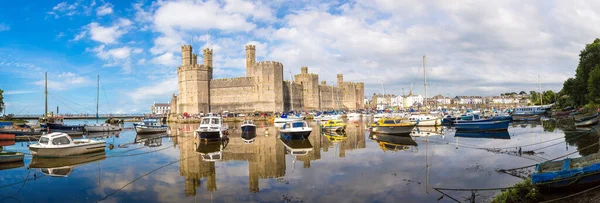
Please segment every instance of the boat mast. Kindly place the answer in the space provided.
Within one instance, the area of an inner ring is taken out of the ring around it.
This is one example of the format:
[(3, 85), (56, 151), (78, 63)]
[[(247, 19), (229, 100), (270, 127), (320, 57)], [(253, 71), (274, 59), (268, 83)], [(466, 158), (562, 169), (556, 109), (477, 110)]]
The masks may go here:
[(538, 80), (540, 95), (540, 100), (542, 107), (543, 105), (543, 94), (541, 86), (540, 77), (540, 75), (538, 75)]
[(44, 117), (47, 117), (48, 109), (48, 87), (47, 76), (47, 72), (45, 72), (45, 108)]
[(424, 90), (425, 94), (424, 101), (426, 110), (428, 106), (427, 105), (427, 89), (426, 84), (427, 86), (426, 81), (426, 57), (424, 54), (423, 58), (423, 62), (424, 76)]
[(98, 124), (99, 115), (98, 112), (99, 107), (98, 109), (99, 105), (98, 103), (99, 95), (99, 75), (97, 75), (97, 91), (96, 104), (97, 102), (96, 109), (96, 119)]
[(289, 72), (290, 74), (290, 100), (291, 106), (290, 110), (293, 111), (293, 104), (294, 106), (293, 101), (293, 82), (292, 84), (293, 77), (291, 71)]

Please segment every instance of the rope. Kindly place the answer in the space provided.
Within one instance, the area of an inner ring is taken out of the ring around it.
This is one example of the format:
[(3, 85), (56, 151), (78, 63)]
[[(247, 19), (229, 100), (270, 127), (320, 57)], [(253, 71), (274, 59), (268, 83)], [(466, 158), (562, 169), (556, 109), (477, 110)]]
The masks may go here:
[[(578, 151), (582, 151), (588, 148), (593, 147), (599, 144), (600, 142), (600, 141), (598, 141), (588, 146), (570, 153), (566, 154), (565, 155), (554, 158), (547, 161), (545, 162), (554, 161), (558, 159), (563, 158), (568, 156), (580, 152)], [(501, 169), (497, 171), (500, 171), (516, 170), (519, 169), (527, 168), (538, 165), (536, 164), (538, 163), (530, 165), (521, 167), (508, 169)]]
[(52, 93), (50, 91), (49, 93), (50, 95), (58, 99), (62, 99), (63, 100), (79, 106), (80, 106), (86, 110), (88, 110), (93, 112), (96, 110), (94, 109), (90, 109), (90, 108), (83, 105), (75, 102), (73, 101), (60, 96)]
[(105, 89), (101, 81), (100, 84), (100, 85), (102, 89), (104, 95), (105, 101), (109, 109), (109, 112), (112, 112), (112, 108), (109, 102), (108, 101), (108, 97), (106, 93)]
[(99, 202), (105, 200), (109, 197), (115, 194), (126, 187), (140, 179), (154, 172), (171, 165), (181, 162), (181, 161), (186, 159), (190, 157), (186, 157), (186, 158), (171, 162), (167, 164), (153, 170), (138, 177), (132, 181), (126, 184), (120, 188), (116, 190), (102, 198), (95, 202)]
[(26, 177), (18, 191), (13, 194), (9, 196), (0, 195), (0, 196), (5, 197), (2, 199), (11, 198), (12, 198), (19, 193), (20, 193), (27, 181), (30, 173), (32, 171), (30, 170), (29, 169)]

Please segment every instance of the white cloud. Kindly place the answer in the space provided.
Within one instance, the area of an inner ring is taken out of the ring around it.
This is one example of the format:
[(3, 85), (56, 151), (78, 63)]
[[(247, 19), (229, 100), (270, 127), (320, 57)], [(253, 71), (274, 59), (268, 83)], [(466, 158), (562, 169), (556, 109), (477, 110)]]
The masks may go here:
[(97, 57), (107, 62), (103, 66), (110, 67), (121, 67), (124, 73), (130, 73), (132, 70), (132, 58), (131, 58), (133, 54), (138, 54), (142, 52), (142, 48), (134, 48), (127, 46), (117, 47), (119, 48), (106, 49), (106, 45), (99, 45), (99, 46), (86, 50), (96, 54)]
[(76, 3), (70, 4), (66, 2), (61, 2), (54, 6), (51, 11), (50, 11), (46, 13), (55, 17), (55, 18), (59, 18), (61, 15), (68, 16), (73, 16), (79, 13), (77, 10), (78, 6), (79, 8), (79, 3)]
[(122, 35), (126, 33), (126, 31), (120, 29), (118, 25), (115, 25), (110, 27), (106, 27), (102, 26), (95, 22), (93, 22), (88, 25), (89, 27), (89, 32), (92, 40), (93, 40), (106, 44), (111, 44), (119, 42), (117, 41)]
[(177, 76), (171, 76), (161, 81), (156, 83), (152, 85), (145, 87), (141, 87), (131, 92), (130, 96), (135, 103), (142, 103), (140, 102), (149, 103), (153, 101), (157, 101), (165, 100), (165, 98), (169, 98), (170, 95), (177, 91)]
[(10, 30), (10, 26), (7, 25), (3, 23), (0, 23), (0, 32), (5, 31), (6, 31)]
[(180, 64), (180, 60), (179, 62), (180, 57), (175, 57), (174, 54), (169, 52), (170, 53), (165, 53), (152, 59), (151, 61), (156, 64), (171, 67), (175, 67)]
[(86, 36), (87, 32), (87, 30), (84, 30), (82, 31), (75, 36), (72, 41), (77, 41), (82, 39)]
[(105, 4), (101, 6), (96, 9), (96, 13), (98, 16), (102, 16), (107, 15), (113, 13), (113, 8), (112, 4), (108, 3)]

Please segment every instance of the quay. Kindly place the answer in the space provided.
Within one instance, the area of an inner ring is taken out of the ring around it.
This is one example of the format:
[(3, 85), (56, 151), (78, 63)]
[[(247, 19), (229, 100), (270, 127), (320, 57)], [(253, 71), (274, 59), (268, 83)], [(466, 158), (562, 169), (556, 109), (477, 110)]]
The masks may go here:
[[(99, 119), (117, 118), (122, 119), (147, 118), (164, 118), (168, 117), (165, 115), (143, 114), (99, 114)], [(76, 114), (72, 115), (59, 115), (67, 119), (96, 119), (96, 116), (91, 114)], [(40, 117), (44, 115), (40, 115), (34, 114), (36, 115), (15, 115), (11, 117), (14, 119), (19, 119), (32, 120), (40, 118)]]

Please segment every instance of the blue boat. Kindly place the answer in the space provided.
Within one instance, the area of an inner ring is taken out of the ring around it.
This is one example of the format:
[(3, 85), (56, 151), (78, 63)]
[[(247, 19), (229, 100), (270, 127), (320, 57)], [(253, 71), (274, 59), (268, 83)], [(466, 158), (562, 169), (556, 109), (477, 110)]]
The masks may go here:
[(475, 138), (482, 138), (501, 139), (510, 139), (510, 136), (508, 131), (502, 130), (504, 131), (457, 131), (454, 136), (456, 137)]
[(11, 126), (13, 125), (13, 122), (7, 121), (3, 121), (1, 122), (0, 123), (0, 127)]
[(457, 131), (484, 131), (503, 130), (507, 130), (510, 123), (510, 121), (488, 121), (484, 122), (460, 122), (455, 124), (455, 127)]
[(543, 162), (538, 164), (535, 170), (532, 174), (532, 183), (542, 189), (548, 190), (555, 189), (579, 189), (594, 186), (600, 184), (600, 152), (586, 156), (577, 158), (567, 158), (563, 160)]
[(492, 116), (494, 117), (490, 118), (494, 121), (512, 121), (513, 119), (513, 117), (509, 115), (500, 115), (496, 116)]
[(469, 121), (478, 120), (480, 119), (480, 115), (478, 114), (476, 114), (468, 112), (469, 113), (467, 113), (463, 115), (461, 115), (461, 120), (465, 121)]

